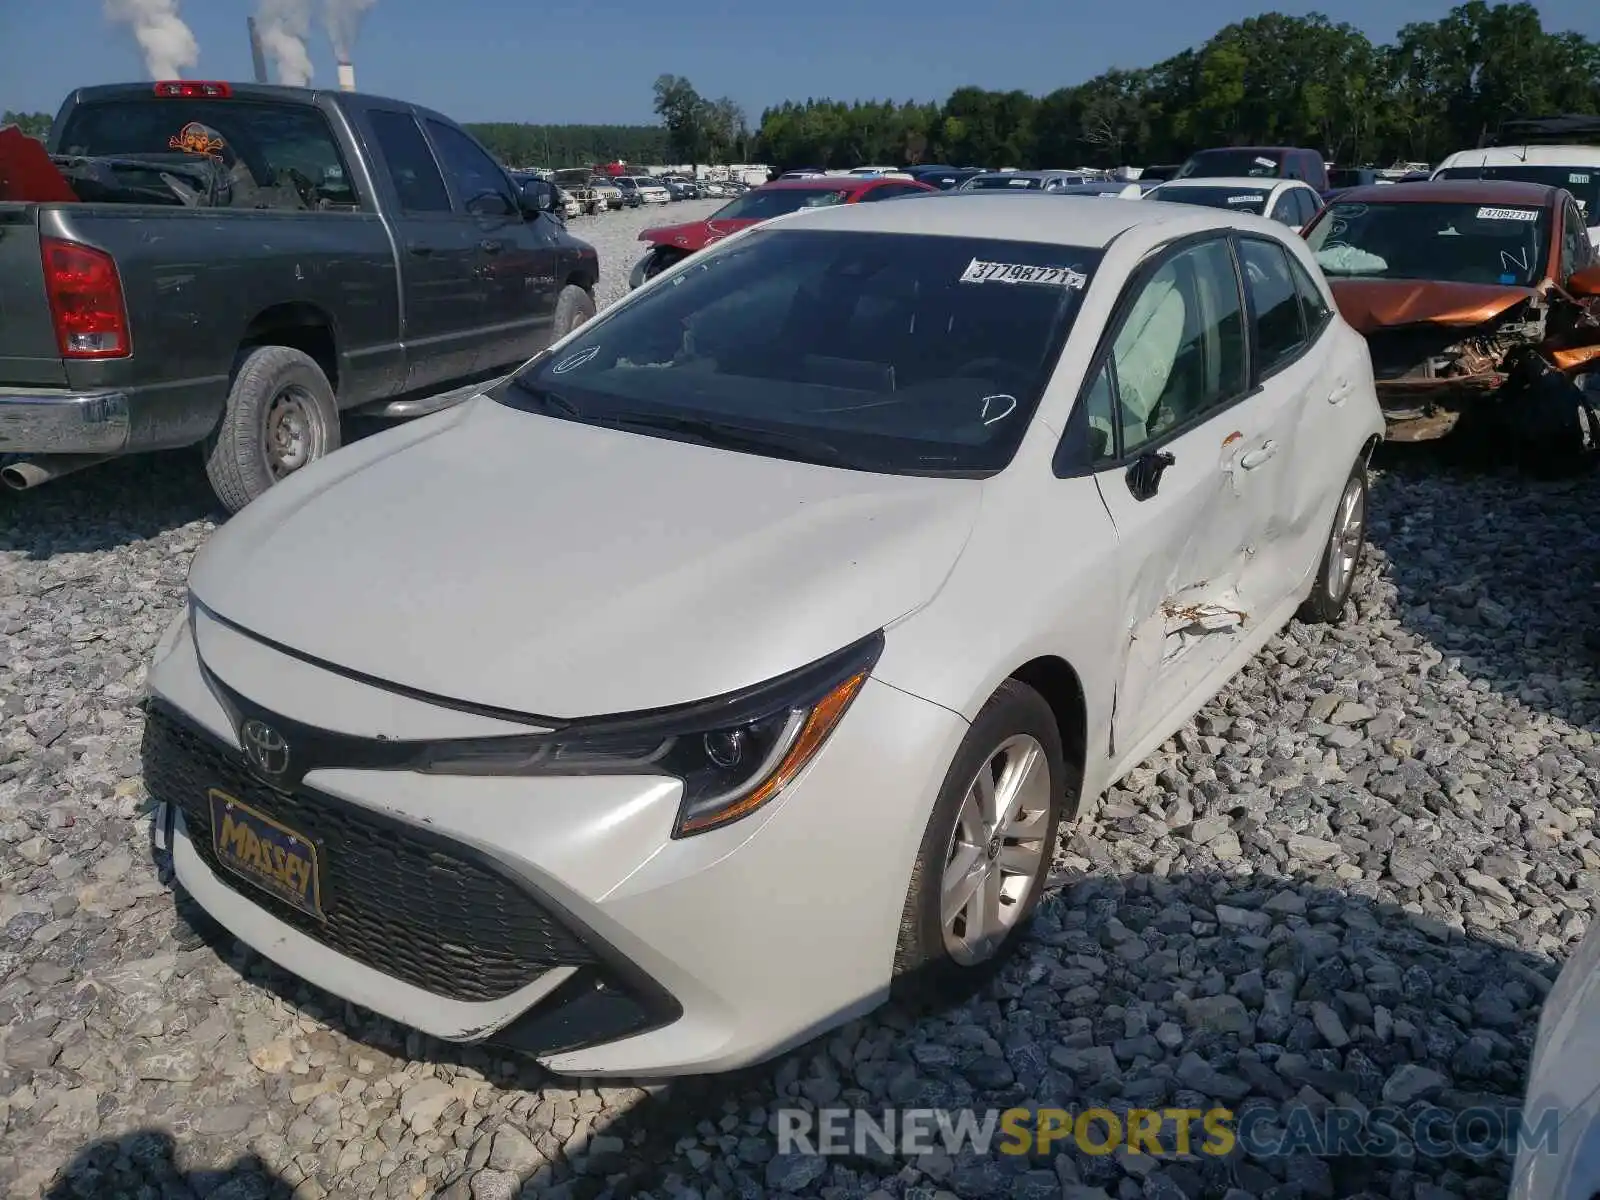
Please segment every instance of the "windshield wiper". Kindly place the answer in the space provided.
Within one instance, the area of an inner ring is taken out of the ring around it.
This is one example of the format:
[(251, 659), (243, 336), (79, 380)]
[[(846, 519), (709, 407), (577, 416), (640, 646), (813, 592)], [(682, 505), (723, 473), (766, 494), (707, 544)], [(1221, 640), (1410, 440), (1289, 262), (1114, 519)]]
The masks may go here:
[(549, 389), (538, 387), (525, 380), (519, 375), (512, 375), (508, 381), (508, 386), (513, 387), (531, 400), (541, 411), (561, 417), (582, 419), (582, 411), (563, 395)]
[(703, 444), (727, 449), (767, 454), (825, 465), (846, 465), (849, 461), (837, 447), (824, 440), (807, 435), (752, 427), (710, 419), (667, 414), (636, 412), (621, 412), (587, 417), (598, 424), (628, 430), (678, 434)]

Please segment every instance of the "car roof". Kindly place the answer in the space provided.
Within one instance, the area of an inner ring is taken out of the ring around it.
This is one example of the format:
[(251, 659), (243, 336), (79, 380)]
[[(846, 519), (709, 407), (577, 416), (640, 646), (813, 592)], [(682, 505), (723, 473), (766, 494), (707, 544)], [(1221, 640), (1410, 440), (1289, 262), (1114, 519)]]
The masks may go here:
[(1456, 169), (1478, 166), (1512, 166), (1516, 165), (1549, 166), (1600, 166), (1600, 145), (1541, 145), (1496, 147), (1459, 151), (1448, 156), (1435, 170)]
[[(1188, 205), (1135, 204), (1116, 197), (1086, 196), (1067, 206), (1054, 194), (999, 195), (952, 191), (933, 194), (913, 202), (828, 206), (775, 218), (762, 227), (787, 227), (795, 223), (807, 228), (1044, 242), (1100, 250), (1134, 226), (1178, 225), (1197, 232), (1210, 228), (1229, 228), (1243, 225), (1224, 210)], [(1260, 225), (1259, 219), (1245, 218), (1253, 229)]]
[(1184, 179), (1161, 181), (1154, 190), (1176, 190), (1188, 188), (1219, 188), (1250, 189), (1269, 192), (1276, 188), (1304, 187), (1311, 191), (1310, 185), (1303, 180), (1268, 177), (1192, 177)]
[(1544, 207), (1551, 203), (1558, 189), (1542, 184), (1505, 180), (1454, 179), (1405, 183), (1358, 185), (1340, 193), (1339, 203), (1366, 202), (1401, 203), (1410, 202), (1468, 203), (1500, 203)]
[(862, 189), (880, 182), (882, 177), (874, 176), (813, 176), (808, 178), (790, 179), (784, 178), (761, 185), (756, 190), (806, 190), (849, 191)]

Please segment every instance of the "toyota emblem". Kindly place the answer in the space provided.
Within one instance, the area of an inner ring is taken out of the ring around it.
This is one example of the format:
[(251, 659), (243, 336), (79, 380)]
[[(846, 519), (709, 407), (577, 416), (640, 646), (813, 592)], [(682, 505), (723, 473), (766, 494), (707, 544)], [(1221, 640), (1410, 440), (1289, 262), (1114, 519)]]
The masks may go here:
[(243, 724), (240, 731), (240, 739), (243, 750), (250, 763), (262, 774), (275, 777), (280, 776), (288, 769), (290, 755), (289, 744), (283, 736), (265, 723), (257, 719), (250, 719)]

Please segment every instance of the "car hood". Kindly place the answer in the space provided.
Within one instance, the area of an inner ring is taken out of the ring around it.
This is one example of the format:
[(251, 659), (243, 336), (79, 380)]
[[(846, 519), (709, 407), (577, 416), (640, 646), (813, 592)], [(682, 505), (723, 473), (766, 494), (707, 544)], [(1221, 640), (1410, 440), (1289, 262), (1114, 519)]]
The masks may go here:
[(1341, 316), (1362, 334), (1386, 327), (1427, 324), (1469, 328), (1483, 324), (1515, 305), (1536, 295), (1534, 289), (1509, 286), (1420, 280), (1329, 279)]
[(647, 229), (638, 236), (640, 241), (694, 251), (759, 222), (753, 219), (710, 219), (696, 222)]
[(201, 605), (245, 631), (321, 662), (441, 697), (557, 719), (661, 707), (708, 698), (768, 680), (839, 649), (927, 604), (946, 580), (975, 522), (982, 482), (878, 475), (762, 457), (525, 413), (484, 399), (349, 446), (270, 490), (232, 519), (196, 556), (189, 586)]

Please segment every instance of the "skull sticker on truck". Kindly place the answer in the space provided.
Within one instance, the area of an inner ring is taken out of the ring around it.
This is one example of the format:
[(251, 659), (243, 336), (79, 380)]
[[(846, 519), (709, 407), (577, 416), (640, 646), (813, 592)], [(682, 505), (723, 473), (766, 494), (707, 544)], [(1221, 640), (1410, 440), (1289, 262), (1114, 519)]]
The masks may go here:
[(184, 126), (178, 134), (169, 139), (169, 149), (186, 153), (216, 157), (220, 157), (220, 152), (226, 147), (224, 142), (210, 127), (198, 122), (190, 122)]

